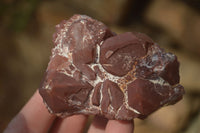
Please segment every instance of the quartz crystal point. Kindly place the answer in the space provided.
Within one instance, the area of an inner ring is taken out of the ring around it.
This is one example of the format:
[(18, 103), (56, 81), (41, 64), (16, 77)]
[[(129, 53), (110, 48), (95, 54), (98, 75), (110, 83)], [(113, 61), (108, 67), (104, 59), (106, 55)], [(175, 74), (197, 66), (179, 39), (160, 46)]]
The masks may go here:
[(167, 53), (162, 49), (147, 36), (141, 33), (135, 33), (129, 32), (117, 35), (108, 29), (103, 23), (84, 15), (75, 15), (65, 22), (65, 20), (56, 26), (56, 32), (53, 37), (53, 41), (55, 46), (52, 50), (52, 54), (43, 80), (40, 86), (39, 91), (50, 113), (52, 113), (58, 116), (68, 116), (76, 114), (97, 115), (101, 115), (109, 119), (130, 120), (134, 118), (144, 118), (164, 105), (174, 104), (181, 99), (184, 93), (184, 89), (179, 83), (179, 63), (176, 56), (171, 53)]

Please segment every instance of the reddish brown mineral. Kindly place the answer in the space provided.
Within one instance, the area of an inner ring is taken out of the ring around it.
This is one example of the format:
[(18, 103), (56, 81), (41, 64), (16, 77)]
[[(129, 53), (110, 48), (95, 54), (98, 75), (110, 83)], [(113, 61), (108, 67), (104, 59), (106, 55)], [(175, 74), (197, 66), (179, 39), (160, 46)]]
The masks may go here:
[(60, 24), (56, 26), (56, 32), (53, 39), (55, 46), (52, 51), (52, 55), (45, 75), (40, 87), (39, 91), (44, 100), (44, 102), (50, 112), (59, 116), (67, 116), (75, 114), (85, 114), (102, 115), (110, 119), (130, 120), (137, 117), (140, 118), (144, 118), (164, 105), (173, 104), (180, 100), (184, 93), (184, 89), (179, 83), (179, 63), (176, 56), (170, 53), (167, 53), (162, 49), (147, 36), (141, 33), (133, 33), (129, 32), (117, 35), (109, 30), (104, 24), (85, 15), (75, 15), (67, 21), (64, 21)]

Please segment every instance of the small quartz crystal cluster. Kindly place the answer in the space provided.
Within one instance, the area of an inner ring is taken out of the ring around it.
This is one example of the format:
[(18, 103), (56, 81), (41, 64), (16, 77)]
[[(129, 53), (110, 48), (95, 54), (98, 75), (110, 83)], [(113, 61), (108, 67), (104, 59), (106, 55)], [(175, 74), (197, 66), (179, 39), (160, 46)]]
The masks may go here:
[(69, 116), (74, 114), (101, 115), (109, 119), (130, 120), (134, 118), (144, 118), (164, 105), (174, 104), (181, 99), (185, 89), (179, 84), (179, 63), (176, 56), (170, 53), (167, 53), (162, 49), (147, 36), (145, 34), (128, 32), (118, 35), (108, 29), (103, 23), (84, 15), (75, 15), (68, 20), (65, 20), (56, 26), (56, 32), (53, 37), (53, 41), (55, 46), (52, 50), (52, 55), (43, 80), (39, 89), (39, 91), (50, 113), (52, 113), (58, 116)]

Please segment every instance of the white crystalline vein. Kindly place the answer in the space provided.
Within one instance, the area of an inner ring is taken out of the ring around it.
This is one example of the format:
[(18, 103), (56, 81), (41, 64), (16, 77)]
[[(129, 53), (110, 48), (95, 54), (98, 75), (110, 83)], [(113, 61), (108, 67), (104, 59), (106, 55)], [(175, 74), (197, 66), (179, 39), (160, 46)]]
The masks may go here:
[[(97, 58), (96, 63), (99, 63), (100, 55), (100, 46), (98, 44), (96, 47), (97, 56), (96, 54), (97, 57), (95, 58)], [(103, 42), (104, 41), (100, 42), (103, 43)]]
[(108, 90), (109, 97), (112, 103), (112, 97), (111, 92), (109, 87)]
[(171, 85), (162, 78), (160, 76), (159, 78), (152, 80), (154, 79), (148, 80), (151, 82), (155, 84), (158, 84), (162, 86), (164, 85), (165, 86), (169, 86)]
[(103, 96), (103, 91), (102, 93), (103, 88), (103, 84), (102, 82), (100, 89), (100, 107), (102, 102)]

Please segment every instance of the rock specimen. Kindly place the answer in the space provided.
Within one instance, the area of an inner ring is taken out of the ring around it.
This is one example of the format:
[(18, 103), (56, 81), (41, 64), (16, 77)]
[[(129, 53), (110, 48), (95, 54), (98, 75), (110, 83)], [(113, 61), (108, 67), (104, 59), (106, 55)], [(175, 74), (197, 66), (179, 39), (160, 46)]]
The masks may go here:
[(45, 75), (40, 87), (39, 91), (44, 100), (44, 102), (50, 112), (59, 116), (67, 116), (75, 114), (85, 114), (102, 115), (109, 119), (129, 120), (137, 117), (140, 118), (144, 118), (164, 105), (173, 104), (180, 100), (184, 93), (184, 89), (179, 83), (179, 63), (176, 56), (170, 53), (167, 53), (162, 49), (147, 36), (141, 33), (133, 33), (129, 32), (117, 35), (108, 29), (104, 24), (85, 15), (75, 15), (66, 22), (65, 20), (56, 26), (56, 33), (54, 34), (53, 41), (55, 45), (52, 51), (52, 55)]

